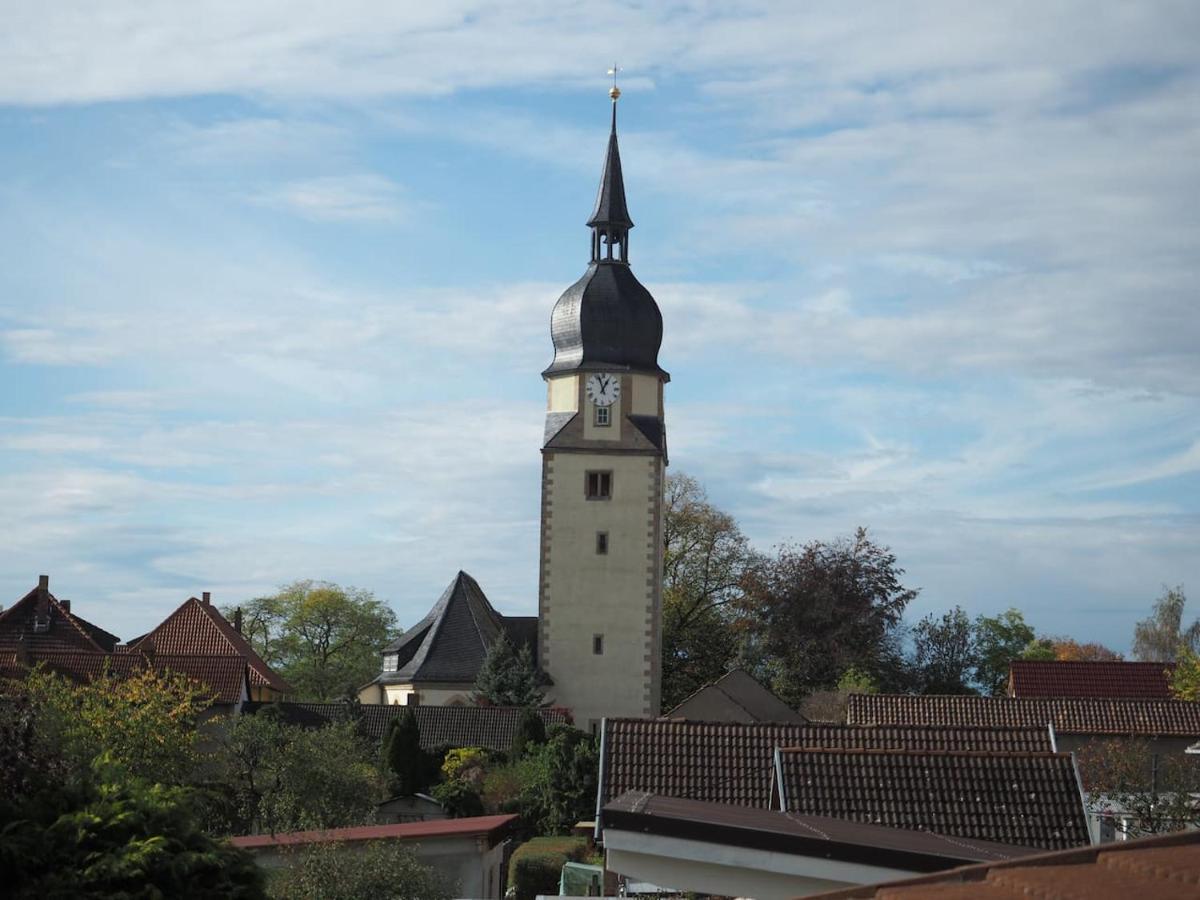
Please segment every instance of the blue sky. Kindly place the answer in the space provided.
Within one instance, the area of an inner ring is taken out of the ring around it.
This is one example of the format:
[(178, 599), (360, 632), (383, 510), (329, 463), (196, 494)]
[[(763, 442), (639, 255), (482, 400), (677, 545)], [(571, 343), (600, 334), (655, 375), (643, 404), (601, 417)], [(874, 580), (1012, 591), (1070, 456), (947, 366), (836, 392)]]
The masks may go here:
[(550, 307), (587, 263), (587, 229), (608, 123), (606, 67), (622, 63), (621, 148), (633, 218), (631, 261), (664, 310), (672, 468), (698, 476), (759, 546), (842, 535), (862, 523), (893, 549), (921, 594), (912, 616), (960, 604), (974, 614), (1018, 606), (1039, 629), (1127, 648), (1133, 626), (1166, 582), (1200, 590), (1200, 255), (1200, 9), (1194, 3), (871, 3), (573, 4), (191, 3), (104, 3), (19, 4), (0, 11), (0, 327), (0, 602), (12, 603), (44, 572), (83, 615), (125, 637), (142, 632), (195, 592), (232, 603), (306, 576), (373, 589), (411, 625), (460, 567), (474, 574), (503, 612), (535, 612), (539, 452)]

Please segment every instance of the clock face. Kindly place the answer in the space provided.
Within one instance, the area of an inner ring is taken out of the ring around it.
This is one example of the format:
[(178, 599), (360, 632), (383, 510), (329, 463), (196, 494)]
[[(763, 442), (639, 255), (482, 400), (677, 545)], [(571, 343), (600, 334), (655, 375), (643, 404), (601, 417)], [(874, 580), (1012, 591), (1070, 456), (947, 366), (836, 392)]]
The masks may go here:
[(589, 377), (586, 386), (587, 396), (595, 405), (603, 407), (611, 406), (618, 398), (620, 394), (620, 384), (617, 376), (605, 373), (598, 373)]

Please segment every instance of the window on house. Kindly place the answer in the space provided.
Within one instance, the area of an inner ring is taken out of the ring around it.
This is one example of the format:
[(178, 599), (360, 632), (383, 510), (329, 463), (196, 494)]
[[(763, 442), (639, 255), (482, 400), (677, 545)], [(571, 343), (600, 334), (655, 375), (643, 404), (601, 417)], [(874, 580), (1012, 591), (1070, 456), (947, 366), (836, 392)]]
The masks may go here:
[(609, 407), (597, 406), (594, 409), (594, 425), (601, 427), (606, 427), (610, 425), (611, 421), (611, 410)]
[(398, 654), (393, 653), (389, 653), (383, 655), (383, 672), (395, 672), (398, 668)]
[(604, 639), (602, 634), (593, 634), (593, 651), (594, 655), (603, 655), (603, 649)]
[(596, 553), (599, 555), (607, 555), (608, 551), (608, 532), (596, 532)]
[(588, 500), (606, 500), (611, 498), (612, 488), (612, 473), (608, 471), (588, 471), (586, 475), (586, 495)]

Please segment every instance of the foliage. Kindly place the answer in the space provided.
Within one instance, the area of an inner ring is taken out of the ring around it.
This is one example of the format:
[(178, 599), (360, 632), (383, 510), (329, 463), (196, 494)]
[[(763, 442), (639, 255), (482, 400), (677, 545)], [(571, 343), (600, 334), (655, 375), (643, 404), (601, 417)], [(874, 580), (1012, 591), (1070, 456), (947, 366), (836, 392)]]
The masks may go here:
[(976, 636), (973, 624), (961, 607), (956, 607), (939, 617), (929, 614), (914, 627), (914, 665), (919, 678), (922, 692), (928, 694), (972, 694), (976, 692), (970, 683), (971, 676), (978, 664)]
[(427, 765), (426, 756), (421, 748), (419, 724), (412, 708), (406, 707), (398, 718), (391, 720), (383, 745), (385, 764), (387, 770), (385, 774), (389, 781), (389, 791), (395, 796), (409, 796), (425, 790), (429, 785), (425, 776)]
[(1200, 656), (1193, 650), (1187, 647), (1182, 647), (1178, 654), (1175, 668), (1170, 674), (1170, 692), (1177, 699), (1192, 701), (1200, 701)]
[(1021, 653), (1018, 658), (1022, 660), (1045, 661), (1053, 661), (1057, 659), (1054, 639), (1046, 638), (1035, 638)]
[(974, 623), (975, 655), (974, 681), (984, 693), (994, 697), (1006, 695), (1010, 663), (1015, 659), (1021, 658), (1022, 654), (1035, 640), (1035, 630), (1026, 623), (1022, 613), (1013, 607), (996, 617), (978, 616)]
[(358, 900), (363, 897), (378, 900), (448, 900), (452, 895), (438, 874), (431, 868), (420, 863), (412, 850), (394, 842), (376, 841), (361, 847), (348, 848), (338, 843), (318, 843), (295, 853), (288, 859), (286, 868), (273, 875), (269, 884), (269, 896), (275, 900)]
[(667, 477), (664, 500), (663, 631), (663, 666), (662, 707), (671, 709), (691, 694), (725, 674), (738, 651), (738, 621), (732, 608), (742, 595), (741, 580), (752, 555), (747, 541), (733, 517), (712, 505), (700, 483), (686, 474), (676, 473)]
[(491, 644), (478, 673), (474, 688), (474, 698), (476, 703), (499, 706), (537, 707), (543, 704), (545, 692), (541, 685), (541, 678), (534, 664), (530, 647), (525, 643), (516, 651), (506, 635), (501, 633)]
[(546, 731), (544, 719), (535, 709), (527, 707), (523, 711), (516, 732), (510, 755), (513, 760), (520, 759), (531, 749), (546, 742)]
[(526, 823), (542, 834), (565, 834), (577, 821), (593, 818), (598, 782), (599, 758), (595, 740), (590, 734), (568, 726), (556, 726), (550, 730), (547, 741), (524, 771), (529, 779), (521, 799), (521, 814)]
[(66, 897), (179, 898), (263, 898), (262, 876), (249, 854), (201, 832), (186, 790), (129, 777), (126, 770), (102, 758), (77, 778), (47, 784), (25, 797), (6, 796), (0, 802), (0, 883), (5, 884), (5, 896), (20, 898)]
[(449, 780), (434, 786), (431, 792), (433, 797), (442, 804), (450, 818), (468, 817), (482, 815), (484, 810), (480, 786), (482, 779), (477, 783), (461, 780)]
[(1172, 588), (1164, 588), (1163, 594), (1156, 600), (1150, 616), (1136, 624), (1133, 645), (1133, 655), (1138, 661), (1173, 662), (1180, 648), (1185, 647), (1193, 651), (1200, 650), (1200, 618), (1184, 629), (1181, 624), (1186, 599), (1182, 586)]
[(1119, 661), (1124, 659), (1122, 655), (1099, 643), (1093, 642), (1081, 643), (1072, 639), (1063, 637), (1053, 637), (1048, 640), (1049, 646), (1053, 654), (1050, 658), (1062, 661)]
[(759, 648), (770, 658), (772, 688), (784, 701), (795, 707), (809, 691), (834, 686), (842, 673), (852, 665), (872, 672), (909, 603), (918, 594), (900, 583), (903, 572), (890, 550), (871, 541), (865, 529), (859, 528), (853, 537), (779, 548), (776, 557), (757, 559), (743, 579), (744, 595), (740, 603), (753, 627)]
[(516, 900), (533, 900), (539, 895), (554, 896), (558, 895), (562, 866), (569, 861), (581, 861), (587, 858), (587, 846), (584, 838), (570, 837), (536, 837), (518, 847), (512, 854), (509, 864), (509, 886), (515, 893)]
[(57, 675), (35, 669), (25, 681), (31, 704), (42, 709), (41, 726), (48, 740), (58, 741), (73, 768), (86, 769), (93, 760), (105, 754), (110, 762), (123, 768), (129, 775), (164, 784), (179, 785), (191, 781), (198, 763), (196, 722), (210, 703), (202, 688), (183, 676), (145, 668), (131, 673), (126, 677), (104, 676), (80, 686)]
[(1166, 755), (1155, 754), (1149, 741), (1127, 738), (1118, 738), (1089, 744), (1077, 752), (1080, 771), (1087, 794), (1090, 811), (1110, 818), (1117, 830), (1133, 837), (1200, 827), (1200, 805), (1195, 798), (1200, 792), (1200, 760), (1193, 755), (1175, 753)]
[[(379, 672), (380, 650), (398, 634), (394, 612), (368, 591), (342, 587), (326, 582), (303, 580), (284, 586), (276, 595), (254, 599), (243, 605), (243, 632), (259, 654), (291, 683), (299, 698), (325, 701), (352, 694)], [(228, 616), (234, 615), (231, 607), (222, 610)]]
[(451, 748), (445, 755), (441, 768), (442, 775), (448, 780), (458, 780), (470, 782), (478, 782), (482, 780), (482, 772), (487, 763), (489, 754), (485, 748), (475, 747)]
[(220, 777), (232, 787), (236, 801), (239, 831), (273, 832), (361, 825), (370, 821), (382, 787), (370, 747), (358, 734), (352, 722), (331, 723), (318, 729), (305, 729), (284, 723), (269, 707), (254, 715), (243, 715), (228, 721), (222, 733), (216, 755), (222, 770)]
[(842, 674), (837, 683), (837, 692), (845, 694), (853, 693), (866, 694), (879, 694), (879, 687), (877, 682), (871, 675), (855, 666), (851, 666)]

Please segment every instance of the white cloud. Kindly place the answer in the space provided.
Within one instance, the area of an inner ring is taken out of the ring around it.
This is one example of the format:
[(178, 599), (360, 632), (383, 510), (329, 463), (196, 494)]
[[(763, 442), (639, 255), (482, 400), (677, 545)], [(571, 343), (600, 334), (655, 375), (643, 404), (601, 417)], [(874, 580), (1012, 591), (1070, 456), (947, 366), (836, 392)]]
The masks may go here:
[(403, 213), (399, 187), (389, 179), (373, 174), (361, 173), (342, 176), (325, 176), (289, 182), (280, 187), (263, 192), (254, 197), (255, 202), (285, 210), (315, 221), (339, 223), (343, 222), (388, 223), (401, 219)]

